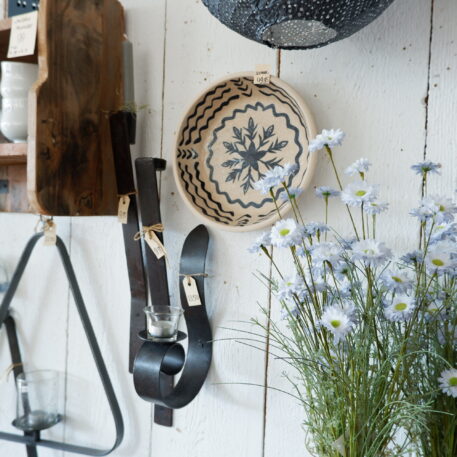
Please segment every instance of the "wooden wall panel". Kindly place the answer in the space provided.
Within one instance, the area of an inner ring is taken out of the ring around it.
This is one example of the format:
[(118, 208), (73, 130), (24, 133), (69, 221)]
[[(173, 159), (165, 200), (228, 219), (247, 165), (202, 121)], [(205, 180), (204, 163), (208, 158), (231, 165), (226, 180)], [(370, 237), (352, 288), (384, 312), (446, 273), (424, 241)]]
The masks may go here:
[[(134, 43), (137, 104), (144, 106), (139, 112), (137, 145), (133, 149), (135, 156), (161, 156), (170, 162), (161, 178), (165, 240), (170, 256), (170, 287), (173, 303), (177, 303), (178, 257), (186, 234), (201, 221), (188, 211), (177, 192), (172, 175), (171, 162), (176, 131), (185, 109), (205, 86), (228, 73), (252, 69), (256, 63), (271, 63), (275, 72), (298, 90), (312, 108), (319, 128), (340, 127), (348, 133), (346, 143), (336, 154), (336, 162), (341, 168), (362, 155), (374, 162), (372, 181), (382, 185), (382, 197), (393, 205), (379, 233), (395, 248), (410, 246), (416, 234), (407, 229), (408, 211), (419, 196), (419, 186), (408, 166), (426, 154), (429, 159), (443, 162), (443, 179), (432, 181), (432, 188), (440, 193), (452, 193), (456, 186), (455, 130), (455, 75), (457, 68), (456, 6), (454, 0), (435, 0), (432, 22), (432, 0), (398, 0), (379, 20), (353, 37), (320, 50), (278, 53), (242, 38), (219, 24), (197, 0), (123, 0), (129, 37)], [(273, 457), (286, 454), (291, 457), (305, 457), (300, 407), (288, 396), (267, 389), (266, 409), (263, 386), (267, 373), (269, 387), (288, 388), (281, 376), (283, 367), (271, 357), (267, 362), (264, 355), (231, 339), (241, 335), (223, 328), (245, 328), (241, 322), (259, 314), (257, 302), (268, 306), (268, 291), (250, 274), (257, 269), (268, 274), (270, 265), (262, 258), (245, 252), (258, 233), (238, 234), (212, 230), (208, 264), (207, 301), (215, 336), (214, 361), (208, 381), (194, 403), (175, 413), (175, 426), (169, 430), (152, 424), (151, 407), (136, 396), (127, 369), (129, 301), (127, 279), (120, 227), (114, 218), (58, 219), (58, 230), (71, 249), (72, 258), (126, 421), (126, 438), (114, 457), (234, 457)], [(111, 442), (114, 430), (79, 320), (69, 296), (66, 280), (61, 270), (52, 271), (57, 257), (40, 247), (21, 286), (16, 307), (21, 318), (20, 332), (28, 358), (38, 367), (53, 367), (69, 373), (66, 409), (70, 421), (51, 432), (71, 440), (100, 446)], [(11, 271), (36, 221), (36, 216), (0, 214), (0, 259)], [(0, 336), (0, 424), (7, 426), (14, 412), (14, 388), (1, 375), (9, 363), (3, 332)], [(308, 220), (322, 219), (322, 208), (309, 191), (301, 201)], [(333, 184), (328, 161), (321, 157), (313, 185)], [(0, 455), (26, 455), (22, 447), (0, 441)], [(39, 456), (62, 457), (62, 453), (42, 450)], [(273, 301), (272, 316), (278, 319), (278, 305)], [(287, 263), (283, 255), (277, 254), (278, 263)], [(333, 205), (336, 220), (343, 214)]]

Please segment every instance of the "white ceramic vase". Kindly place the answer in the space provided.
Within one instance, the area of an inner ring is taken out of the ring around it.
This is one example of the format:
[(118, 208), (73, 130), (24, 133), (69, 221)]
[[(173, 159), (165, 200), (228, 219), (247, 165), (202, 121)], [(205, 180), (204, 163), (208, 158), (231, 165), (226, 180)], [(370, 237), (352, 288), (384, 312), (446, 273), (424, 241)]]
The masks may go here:
[(28, 93), (30, 88), (37, 79), (38, 75), (38, 65), (18, 62), (3, 61), (1, 64), (1, 78), (0, 91), (2, 98), (2, 108), (0, 124), (0, 130), (7, 139), (16, 143), (27, 141), (28, 127)]

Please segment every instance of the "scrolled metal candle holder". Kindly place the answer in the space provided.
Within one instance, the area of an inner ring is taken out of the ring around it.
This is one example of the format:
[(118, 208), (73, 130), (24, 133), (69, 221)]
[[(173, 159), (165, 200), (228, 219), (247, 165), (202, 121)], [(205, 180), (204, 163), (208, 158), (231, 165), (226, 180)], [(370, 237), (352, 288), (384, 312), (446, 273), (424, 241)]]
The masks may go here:
[[(206, 256), (209, 239), (208, 231), (205, 226), (199, 225), (187, 237), (183, 247), (180, 266), (180, 275), (192, 277), (196, 284), (201, 304), (196, 306), (189, 306), (185, 289), (182, 280), (180, 284), (180, 294), (188, 335), (188, 345), (187, 356), (179, 341), (185, 339), (186, 335), (180, 331), (177, 335), (177, 342), (166, 342), (150, 341), (146, 336), (146, 332), (139, 332), (143, 343), (134, 361), (133, 373), (135, 389), (142, 399), (174, 409), (184, 407), (192, 401), (200, 390), (206, 378), (211, 363), (212, 353), (212, 335), (206, 310), (204, 292), (204, 276)], [(171, 387), (167, 377), (182, 373), (176, 386)]]

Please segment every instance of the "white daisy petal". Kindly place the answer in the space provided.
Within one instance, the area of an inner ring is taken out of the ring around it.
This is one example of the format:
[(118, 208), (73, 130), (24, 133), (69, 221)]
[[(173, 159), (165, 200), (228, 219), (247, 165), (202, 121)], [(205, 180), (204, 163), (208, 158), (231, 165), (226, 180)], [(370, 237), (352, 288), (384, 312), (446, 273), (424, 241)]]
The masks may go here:
[(359, 207), (363, 204), (374, 201), (377, 198), (379, 191), (377, 186), (370, 185), (365, 181), (358, 181), (349, 184), (341, 193), (341, 200), (346, 204), (350, 206)]
[(390, 304), (385, 307), (384, 312), (386, 318), (391, 321), (404, 321), (408, 320), (411, 316), (416, 306), (413, 298), (406, 295), (397, 295), (392, 300)]
[(438, 379), (441, 390), (447, 395), (452, 397), (457, 398), (457, 368), (452, 369), (444, 370)]
[(354, 323), (349, 314), (345, 313), (341, 307), (335, 306), (331, 306), (325, 309), (319, 322), (321, 326), (325, 328), (333, 334), (334, 340), (337, 344), (340, 341), (345, 339), (348, 334), (353, 330)]

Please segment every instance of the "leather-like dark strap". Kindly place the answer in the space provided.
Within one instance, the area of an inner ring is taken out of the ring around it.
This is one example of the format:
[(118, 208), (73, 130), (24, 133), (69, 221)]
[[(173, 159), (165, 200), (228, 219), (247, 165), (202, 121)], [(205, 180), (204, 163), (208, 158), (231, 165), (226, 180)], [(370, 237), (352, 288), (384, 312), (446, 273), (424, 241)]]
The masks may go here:
[(110, 125), (118, 194), (130, 196), (127, 224), (122, 224), (122, 228), (124, 241), (131, 296), (130, 331), (129, 358), (129, 372), (133, 371), (133, 361), (141, 345), (141, 341), (137, 337), (138, 333), (145, 328), (145, 316), (142, 309), (147, 306), (147, 286), (144, 268), (141, 243), (134, 240), (134, 236), (139, 230), (139, 220), (132, 161), (131, 157), (129, 131), (128, 124), (131, 119), (129, 113), (120, 112), (110, 115)]
[[(56, 246), (58, 250), (83, 327), (106, 395), (115, 424), (116, 436), (113, 446), (105, 450), (41, 439), (40, 434), (36, 432), (28, 433), (23, 436), (4, 432), (0, 432), (0, 439), (11, 441), (24, 444), (28, 447), (40, 446), (75, 453), (94, 456), (103, 456), (107, 455), (117, 448), (123, 439), (124, 431), (123, 420), (117, 399), (98, 344), (71, 262), (68, 252), (61, 238), (57, 237)], [(9, 341), (13, 362), (22, 363), (14, 323), (9, 315), (10, 306), (32, 252), (38, 241), (44, 234), (39, 232), (29, 240), (22, 254), (0, 307), (0, 329), (3, 322), (7, 328)], [(16, 376), (22, 371), (22, 367), (14, 372)]]
[[(158, 187), (157, 172), (165, 170), (166, 166), (166, 160), (155, 158), (138, 158), (135, 162), (139, 196), (140, 209), (143, 226), (150, 226), (161, 223), (160, 202)], [(151, 305), (162, 306), (170, 306), (169, 293), (165, 258), (158, 259), (149, 247), (145, 246), (143, 242), (143, 247), (145, 251), (147, 270), (151, 301)], [(157, 404), (154, 409), (154, 422), (161, 425), (171, 427), (173, 419), (173, 411), (170, 409)], [(174, 384), (173, 376), (164, 375), (164, 382), (170, 390)], [(163, 244), (163, 237), (162, 233), (157, 233), (158, 237)]]

